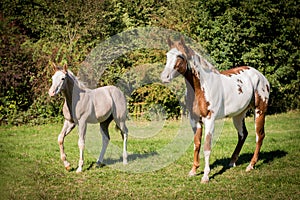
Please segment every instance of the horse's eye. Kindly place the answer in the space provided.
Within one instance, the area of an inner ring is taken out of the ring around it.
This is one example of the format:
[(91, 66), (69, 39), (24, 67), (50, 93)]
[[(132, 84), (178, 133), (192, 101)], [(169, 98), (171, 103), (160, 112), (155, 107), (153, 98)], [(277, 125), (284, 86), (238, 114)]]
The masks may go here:
[(63, 82), (65, 79), (66, 78), (62, 78)]

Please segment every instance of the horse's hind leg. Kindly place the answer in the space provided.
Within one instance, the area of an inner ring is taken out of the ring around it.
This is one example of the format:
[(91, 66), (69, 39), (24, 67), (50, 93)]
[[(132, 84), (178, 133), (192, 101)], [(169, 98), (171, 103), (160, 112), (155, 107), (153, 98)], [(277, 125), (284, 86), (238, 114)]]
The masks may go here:
[(58, 142), (60, 149), (61, 160), (63, 161), (64, 165), (67, 170), (70, 170), (70, 164), (66, 159), (66, 155), (64, 151), (64, 140), (65, 136), (67, 136), (75, 126), (75, 124), (67, 120), (65, 120), (64, 123), (62, 130), (58, 137)]
[(231, 157), (231, 160), (229, 165), (230, 167), (234, 167), (237, 160), (240, 152), (248, 135), (248, 132), (245, 125), (245, 113), (247, 112), (243, 112), (243, 113), (237, 116), (233, 117), (233, 121), (234, 125), (238, 132), (238, 142), (234, 151)]
[(100, 130), (102, 137), (102, 147), (99, 158), (98, 158), (97, 162), (97, 166), (100, 167), (103, 165), (103, 161), (106, 150), (110, 140), (109, 131), (108, 129), (109, 125), (113, 118), (112, 117), (111, 115), (106, 121), (100, 123)]
[(263, 101), (261, 98), (259, 98), (257, 94), (256, 99), (257, 99), (255, 105), (255, 118), (256, 144), (256, 148), (253, 156), (249, 165), (247, 166), (246, 171), (251, 171), (254, 167), (257, 162), (259, 154), (265, 135), (264, 126), (265, 122), (265, 118), (267, 107), (267, 102)]
[(118, 128), (120, 129), (123, 140), (123, 163), (124, 165), (128, 163), (127, 158), (128, 157), (127, 150), (127, 144), (128, 134), (128, 130), (125, 123), (125, 119), (124, 121), (118, 122), (116, 122)]

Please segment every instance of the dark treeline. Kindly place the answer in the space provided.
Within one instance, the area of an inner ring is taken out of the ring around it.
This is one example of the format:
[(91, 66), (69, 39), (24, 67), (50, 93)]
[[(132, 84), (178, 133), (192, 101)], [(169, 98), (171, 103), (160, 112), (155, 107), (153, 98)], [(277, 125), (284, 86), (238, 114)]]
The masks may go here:
[[(77, 68), (93, 48), (102, 41), (120, 32), (137, 27), (155, 26), (174, 30), (186, 35), (198, 42), (215, 62), (217, 68), (221, 70), (241, 65), (249, 65), (258, 69), (268, 78), (271, 84), (271, 96), (269, 113), (282, 112), (293, 109), (299, 109), (299, 98), (300, 78), (299, 65), (300, 56), (299, 47), (300, 7), (296, 0), (283, 1), (279, 0), (172, 0), (165, 1), (151, 0), (141, 0), (137, 1), (129, 0), (72, 0), (68, 1), (38, 0), (3, 0), (0, 4), (0, 24), (1, 46), (0, 51), (1, 59), (0, 122), (12, 124), (33, 123), (42, 123), (49, 118), (59, 120), (61, 113), (62, 97), (51, 99), (47, 96), (47, 91), (51, 83), (52, 70), (50, 66), (50, 60), (59, 64), (66, 64), (76, 73)], [(99, 81), (99, 85), (112, 84), (117, 80), (120, 74), (135, 65), (164, 59), (164, 52), (149, 51), (134, 52), (122, 57), (108, 69)], [(135, 91), (135, 96), (140, 97), (138, 91), (144, 94), (146, 90), (159, 94), (160, 99), (164, 99), (160, 91), (161, 87), (155, 85), (151, 88), (147, 87), (143, 90)]]

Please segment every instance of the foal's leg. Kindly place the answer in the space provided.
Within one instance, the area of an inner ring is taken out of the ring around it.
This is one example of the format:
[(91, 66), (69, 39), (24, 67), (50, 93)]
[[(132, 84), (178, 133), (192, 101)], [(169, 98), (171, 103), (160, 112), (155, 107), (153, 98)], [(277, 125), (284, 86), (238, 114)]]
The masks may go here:
[(101, 152), (96, 164), (97, 164), (97, 167), (101, 167), (103, 164), (104, 155), (106, 151), (107, 147), (109, 143), (110, 138), (108, 129), (109, 125), (112, 120), (112, 119), (111, 115), (106, 121), (100, 123), (100, 130), (102, 137), (102, 147)]
[(233, 121), (234, 125), (238, 132), (238, 142), (234, 151), (231, 157), (231, 160), (229, 165), (230, 167), (234, 167), (237, 160), (240, 152), (245, 141), (248, 135), (247, 129), (246, 128), (244, 118), (245, 120), (245, 114), (246, 112), (243, 113), (237, 116), (233, 117)]
[(202, 129), (203, 123), (198, 121), (195, 127), (193, 127), (194, 133), (194, 160), (192, 168), (190, 172), (189, 171), (189, 176), (194, 176), (196, 175), (196, 171), (200, 164), (199, 163), (199, 154), (201, 145), (202, 133), (203, 127)]
[(118, 128), (121, 130), (121, 134), (123, 139), (123, 163), (124, 165), (128, 163), (127, 158), (128, 157), (127, 152), (127, 144), (128, 134), (128, 130), (126, 126), (125, 121), (123, 122), (119, 122), (121, 123), (117, 124)]
[[(265, 122), (266, 106), (257, 106), (255, 110), (255, 120), (256, 138), (256, 148), (253, 156), (249, 165), (247, 166), (246, 171), (251, 171), (254, 167), (258, 159), (259, 153), (265, 136), (264, 127)], [(262, 103), (264, 103), (263, 101)], [(261, 103), (260, 105), (262, 105)]]
[(78, 145), (80, 152), (80, 156), (77, 170), (75, 171), (78, 173), (82, 172), (82, 169), (84, 161), (84, 151), (85, 143), (85, 139), (87, 124), (86, 122), (79, 122), (79, 131), (78, 135), (79, 133)]
[(58, 143), (60, 148), (60, 152), (61, 160), (63, 161), (64, 165), (67, 170), (70, 170), (70, 164), (66, 159), (66, 155), (64, 151), (64, 140), (65, 136), (67, 136), (75, 126), (75, 124), (67, 120), (65, 120), (64, 123), (61, 133), (58, 136)]

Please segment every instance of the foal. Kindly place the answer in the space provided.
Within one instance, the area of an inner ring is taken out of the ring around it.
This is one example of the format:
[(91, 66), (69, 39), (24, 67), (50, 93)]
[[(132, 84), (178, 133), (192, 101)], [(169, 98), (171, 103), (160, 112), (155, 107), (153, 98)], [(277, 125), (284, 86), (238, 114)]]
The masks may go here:
[(128, 130), (125, 123), (127, 112), (127, 108), (126, 99), (123, 93), (117, 87), (109, 86), (102, 87), (92, 90), (87, 88), (75, 77), (71, 71), (67, 70), (66, 64), (63, 69), (54, 65), (55, 74), (52, 77), (52, 85), (49, 91), (50, 97), (62, 92), (65, 98), (65, 102), (63, 108), (63, 112), (65, 120), (62, 130), (58, 137), (58, 141), (60, 149), (61, 158), (64, 163), (65, 169), (70, 170), (70, 164), (66, 159), (66, 155), (64, 151), (64, 139), (77, 124), (79, 128), (79, 137), (78, 144), (80, 151), (80, 157), (77, 172), (81, 172), (82, 170), (84, 160), (83, 155), (87, 123), (100, 123), (100, 131), (102, 135), (102, 149), (96, 165), (101, 165), (110, 139), (108, 128), (111, 121), (114, 120), (117, 126), (121, 131), (123, 142), (123, 164), (127, 164), (127, 144)]

